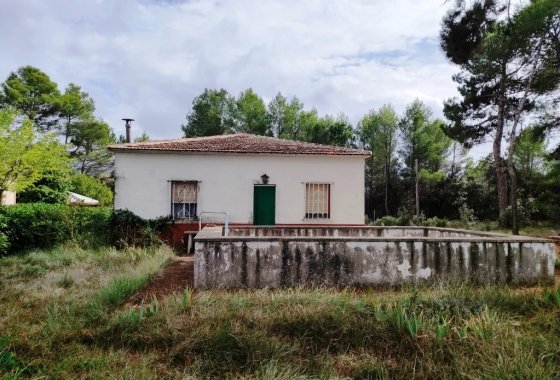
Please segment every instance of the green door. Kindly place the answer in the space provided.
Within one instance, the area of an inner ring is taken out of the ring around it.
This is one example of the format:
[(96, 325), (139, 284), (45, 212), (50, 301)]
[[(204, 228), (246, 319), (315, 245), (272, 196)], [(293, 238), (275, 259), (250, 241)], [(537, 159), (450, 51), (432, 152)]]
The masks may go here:
[(256, 185), (254, 188), (254, 202), (253, 223), (256, 225), (275, 225), (275, 186), (270, 186)]

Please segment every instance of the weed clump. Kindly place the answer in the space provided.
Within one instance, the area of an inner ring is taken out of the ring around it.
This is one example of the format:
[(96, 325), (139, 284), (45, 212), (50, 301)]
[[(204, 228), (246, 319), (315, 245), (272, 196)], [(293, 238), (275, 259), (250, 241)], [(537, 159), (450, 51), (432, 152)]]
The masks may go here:
[(132, 247), (149, 248), (162, 244), (158, 234), (165, 229), (170, 219), (169, 217), (164, 217), (151, 220), (144, 219), (127, 210), (115, 210), (112, 214), (110, 222), (110, 240), (111, 244), (119, 249), (123, 249), (127, 247)]

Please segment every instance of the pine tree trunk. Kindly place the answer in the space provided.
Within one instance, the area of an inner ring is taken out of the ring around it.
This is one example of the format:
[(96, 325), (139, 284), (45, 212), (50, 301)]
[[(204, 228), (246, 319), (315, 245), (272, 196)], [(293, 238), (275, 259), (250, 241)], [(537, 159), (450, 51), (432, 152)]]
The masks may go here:
[(374, 159), (373, 154), (372, 152), (371, 161), (371, 180), (370, 184), (371, 188), (370, 195), (370, 215), (375, 221), (375, 217), (374, 196)]
[(535, 62), (528, 78), (525, 90), (525, 93), (518, 106), (514, 119), (510, 134), (507, 165), (510, 182), (510, 196), (511, 206), (512, 228), (512, 234), (519, 235), (518, 205), (517, 204), (517, 178), (514, 165), (514, 154), (517, 137), (517, 129), (519, 125), (523, 109), (527, 101), (529, 92), (537, 69), (537, 59)]
[(516, 174), (514, 169), (513, 158), (508, 156), (508, 170), (510, 181), (510, 192), (511, 210), (512, 232), (513, 235), (519, 235), (519, 229), (518, 212), (516, 191), (517, 189), (517, 179)]
[(386, 161), (385, 170), (385, 185), (384, 183), (385, 190), (384, 188), (385, 192), (384, 202), (386, 215), (389, 215), (388, 202), (388, 184), (389, 168), (388, 164)]
[(498, 203), (499, 212), (498, 223), (499, 227), (504, 227), (506, 224), (507, 214), (506, 216), (506, 211), (508, 203), (507, 190), (507, 181), (506, 174), (501, 155), (494, 153), (495, 168), (497, 179)]
[(416, 172), (415, 179), (415, 193), (416, 213), (416, 219), (418, 220), (420, 215), (420, 211), (419, 192), (419, 176), (418, 163), (418, 159), (415, 159), (415, 174)]
[(506, 67), (504, 63), (502, 66), (502, 74), (500, 88), (500, 99), (498, 103), (498, 114), (496, 126), (496, 132), (493, 144), (493, 157), (497, 180), (498, 202), (499, 213), (498, 224), (501, 227), (505, 227), (506, 223), (507, 195), (507, 186), (506, 175), (501, 153), (501, 146), (505, 121), (506, 96), (505, 95), (505, 81), (507, 80)]

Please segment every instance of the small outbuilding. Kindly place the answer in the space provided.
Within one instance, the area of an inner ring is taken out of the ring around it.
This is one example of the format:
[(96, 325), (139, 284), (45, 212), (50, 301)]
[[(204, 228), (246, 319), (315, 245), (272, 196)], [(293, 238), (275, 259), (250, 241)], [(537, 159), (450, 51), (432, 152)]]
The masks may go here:
[(67, 204), (71, 205), (80, 206), (98, 206), (101, 204), (98, 200), (79, 194), (72, 192), (70, 192), (68, 196), (67, 203)]
[[(226, 213), (230, 224), (247, 225), (328, 225), (355, 226), (364, 224), (364, 160), (370, 153), (364, 150), (314, 144), (248, 134), (234, 134), (205, 137), (109, 145), (109, 150), (115, 153), (115, 209), (127, 209), (144, 218), (153, 218), (171, 215), (175, 225), (198, 225), (198, 219), (202, 218), (204, 222), (217, 218), (222, 222), (222, 215), (209, 213)], [(182, 230), (195, 229), (184, 226)]]
[(13, 205), (17, 204), (16, 203), (16, 193), (12, 191), (4, 190), (0, 192), (0, 206)]

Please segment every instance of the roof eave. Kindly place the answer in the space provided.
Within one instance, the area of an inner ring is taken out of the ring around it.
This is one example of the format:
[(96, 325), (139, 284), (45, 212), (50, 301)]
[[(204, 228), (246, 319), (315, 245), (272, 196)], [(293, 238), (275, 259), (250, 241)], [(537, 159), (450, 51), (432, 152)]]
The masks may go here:
[(330, 153), (315, 153), (311, 152), (299, 153), (273, 152), (258, 152), (236, 151), (208, 151), (196, 150), (150, 149), (127, 148), (108, 146), (107, 149), (114, 153), (153, 153), (168, 154), (172, 153), (183, 154), (218, 154), (253, 155), (272, 155), (313, 156), (352, 156), (367, 157), (371, 156), (371, 152), (365, 151), (367, 152)]

